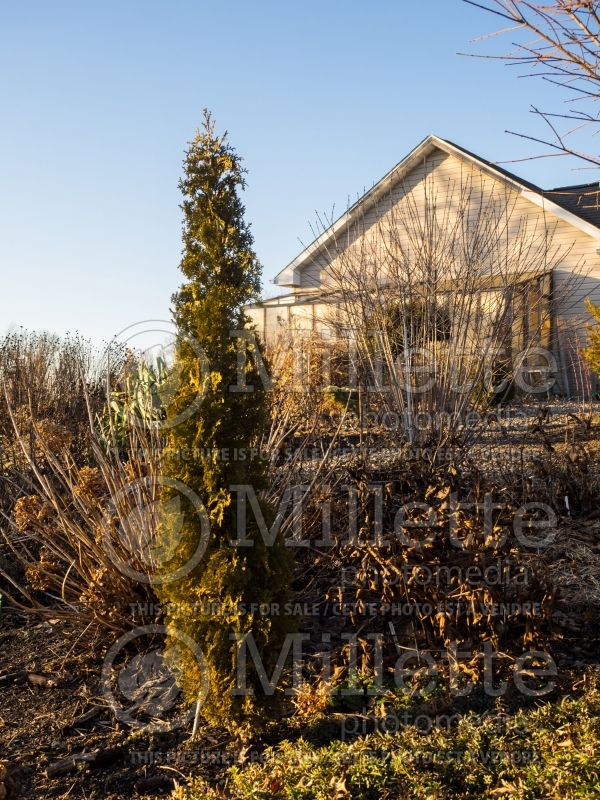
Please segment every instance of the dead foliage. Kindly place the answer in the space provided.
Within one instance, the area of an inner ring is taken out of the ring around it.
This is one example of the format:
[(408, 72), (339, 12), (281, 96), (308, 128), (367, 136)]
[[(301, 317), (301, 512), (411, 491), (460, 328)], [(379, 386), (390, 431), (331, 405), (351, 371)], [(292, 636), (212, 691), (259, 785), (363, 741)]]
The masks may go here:
[[(575, 575), (569, 580), (552, 545), (559, 529), (548, 534), (548, 544), (536, 548), (528, 526), (546, 518), (536, 509), (526, 511), (515, 505), (508, 487), (484, 481), (476, 469), (458, 469), (446, 464), (433, 471), (425, 462), (398, 459), (394, 466), (379, 469), (359, 459), (336, 472), (334, 483), (317, 483), (307, 497), (302, 510), (301, 545), (296, 549), (298, 601), (319, 609), (319, 617), (305, 620), (310, 628), (315, 667), (293, 699), (297, 714), (302, 717), (323, 713), (332, 688), (351, 677), (351, 646), (338, 635), (351, 630), (356, 637), (354, 658), (363, 681), (373, 677), (373, 636), (382, 634), (384, 665), (390, 670), (404, 651), (440, 656), (461, 648), (474, 654), (458, 667), (469, 681), (482, 678), (482, 651), (487, 645), (500, 655), (505, 670), (525, 651), (539, 649), (552, 654), (566, 635), (583, 628), (569, 616), (566, 600), (576, 583)], [(323, 683), (317, 666), (325, 650), (320, 640), (324, 631), (332, 638), (328, 653), (334, 673)], [(515, 518), (526, 532), (524, 543), (515, 536)]]
[(153, 513), (160, 489), (158, 482), (159, 444), (152, 432), (131, 428), (129, 455), (106, 449), (94, 435), (92, 421), (88, 437), (94, 465), (79, 466), (70, 450), (68, 431), (53, 425), (32, 422), (31, 449), (19, 427), (18, 417), (13, 417), (16, 435), (31, 473), (34, 492), (18, 497), (2, 531), (5, 546), (14, 569), (0, 568), (5, 594), (15, 606), (42, 614), (71, 618), (84, 627), (91, 623), (118, 630), (130, 627), (130, 608), (132, 603), (144, 603), (155, 599), (148, 581), (137, 578), (152, 571), (150, 550), (156, 521)]

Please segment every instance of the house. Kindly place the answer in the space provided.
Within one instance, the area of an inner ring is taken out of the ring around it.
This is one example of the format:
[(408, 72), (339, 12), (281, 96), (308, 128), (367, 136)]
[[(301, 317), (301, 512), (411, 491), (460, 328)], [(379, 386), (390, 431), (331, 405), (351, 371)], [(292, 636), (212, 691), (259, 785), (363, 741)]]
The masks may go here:
[[(482, 238), (482, 230), (489, 239), (494, 225), (498, 233), (496, 261), (501, 250), (507, 265), (511, 248), (520, 253), (519, 291), (512, 290), (513, 317), (510, 336), (513, 352), (523, 347), (537, 324), (536, 343), (551, 350), (558, 366), (555, 390), (573, 396), (584, 394), (580, 352), (586, 336), (586, 297), (600, 305), (600, 185), (596, 183), (543, 189), (449, 141), (430, 134), (334, 223), (324, 225), (321, 234), (275, 277), (274, 284), (286, 291), (281, 294), (248, 307), (247, 312), (259, 333), (268, 343), (281, 334), (333, 336), (332, 308), (340, 304), (341, 285), (356, 253), (362, 253), (363, 262), (356, 269), (357, 276), (367, 267), (377, 273), (378, 252), (390, 259), (390, 230), (396, 226), (393, 238), (399, 248), (414, 256), (403, 256), (405, 269), (410, 272), (410, 257), (419, 258), (419, 245), (407, 243), (407, 224), (394, 222), (400, 209), (410, 207), (415, 230), (427, 216), (437, 215), (436, 224), (441, 263), (458, 241), (455, 233), (453, 246), (444, 227), (453, 226), (463, 237)], [(481, 264), (481, 297), (505, 291), (492, 267)], [(449, 274), (446, 287), (437, 277), (441, 294), (459, 291), (463, 279)], [(390, 282), (379, 276), (376, 285), (391, 295), (402, 293), (402, 284)], [(542, 240), (546, 252), (531, 255)], [(537, 262), (528, 270), (527, 256)], [(374, 243), (388, 236), (385, 246)], [(540, 308), (547, 316), (541, 325)], [(530, 243), (524, 245), (526, 228)], [(489, 244), (485, 258), (491, 258)], [(456, 221), (461, 215), (469, 221)]]

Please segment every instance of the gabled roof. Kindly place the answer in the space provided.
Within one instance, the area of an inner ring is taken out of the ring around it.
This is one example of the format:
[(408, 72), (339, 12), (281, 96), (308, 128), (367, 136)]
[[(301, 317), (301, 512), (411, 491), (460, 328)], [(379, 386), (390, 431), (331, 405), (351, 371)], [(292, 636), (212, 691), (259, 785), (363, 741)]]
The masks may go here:
[(272, 279), (276, 285), (293, 287), (300, 285), (298, 270), (321, 250), (337, 231), (349, 223), (359, 210), (361, 214), (374, 204), (389, 188), (391, 183), (401, 180), (421, 161), (437, 149), (475, 165), (484, 172), (511, 186), (532, 202), (596, 239), (600, 246), (600, 184), (596, 183), (545, 190), (497, 165), (480, 157), (460, 146), (432, 134), (423, 140), (376, 184), (361, 197), (342, 215)]

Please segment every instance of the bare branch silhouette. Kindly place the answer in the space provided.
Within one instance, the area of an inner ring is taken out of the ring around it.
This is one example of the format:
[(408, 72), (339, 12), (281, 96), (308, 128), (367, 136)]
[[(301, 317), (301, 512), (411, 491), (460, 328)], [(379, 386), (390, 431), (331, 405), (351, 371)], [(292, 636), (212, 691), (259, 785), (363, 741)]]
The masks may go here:
[[(514, 42), (512, 51), (491, 55), (468, 54), (477, 57), (500, 60), (517, 67), (525, 67), (529, 70), (523, 77), (537, 77), (560, 88), (567, 94), (566, 101), (570, 107), (563, 113), (543, 110), (532, 104), (531, 111), (543, 121), (548, 131), (548, 138), (507, 132), (600, 166), (600, 154), (580, 150), (571, 143), (573, 135), (588, 127), (598, 129), (600, 125), (600, 112), (590, 106), (600, 99), (600, 8), (597, 0), (554, 0), (544, 3), (537, 3), (526, 0), (491, 0), (487, 3), (464, 0), (467, 4), (514, 23), (514, 27), (497, 32), (498, 36), (518, 32), (534, 35), (534, 40)], [(580, 124), (561, 131), (557, 120), (574, 121)], [(588, 103), (588, 110), (572, 107), (576, 104)]]

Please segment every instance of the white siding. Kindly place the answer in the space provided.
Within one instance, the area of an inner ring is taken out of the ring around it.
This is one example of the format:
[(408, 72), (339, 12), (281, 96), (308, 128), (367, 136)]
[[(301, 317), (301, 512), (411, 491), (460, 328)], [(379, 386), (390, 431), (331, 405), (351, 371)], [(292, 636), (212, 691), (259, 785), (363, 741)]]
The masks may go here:
[[(457, 199), (468, 186), (469, 218), (475, 220), (482, 206), (494, 220), (494, 208), (500, 216), (510, 207), (507, 223), (507, 241), (519, 242), (519, 231), (527, 230), (526, 236), (549, 234), (548, 263), (553, 269), (553, 346), (561, 364), (561, 387), (569, 393), (577, 392), (572, 366), (585, 339), (587, 315), (584, 302), (587, 297), (600, 306), (600, 229), (597, 236), (584, 231), (552, 212), (550, 205), (545, 208), (534, 202), (508, 181), (490, 174), (467, 159), (435, 148), (400, 180), (392, 175), (376, 201), (368, 199), (358, 206), (349, 225), (339, 229), (333, 239), (311, 254), (299, 270), (300, 286), (289, 296), (279, 301), (275, 298), (248, 312), (266, 338), (272, 337), (288, 324), (296, 331), (307, 333), (313, 331), (326, 335), (332, 314), (330, 307), (302, 295), (308, 288), (326, 293), (336, 289), (334, 276), (340, 274), (350, 253), (359, 252), (370, 263), (385, 264), (385, 251), (392, 241), (392, 234), (400, 239), (404, 248), (415, 248), (416, 244), (405, 231), (399, 231), (397, 224), (399, 209), (406, 207), (417, 209), (418, 216), (424, 216), (433, 187), (439, 209), (458, 206)], [(534, 270), (539, 273), (538, 262)]]

